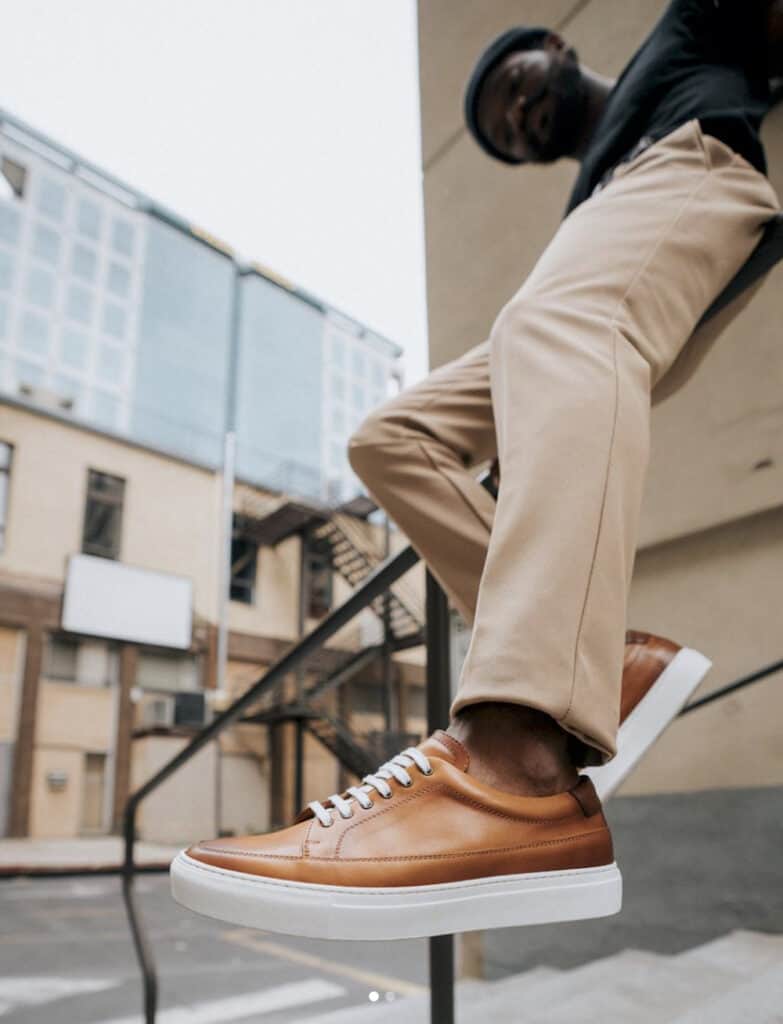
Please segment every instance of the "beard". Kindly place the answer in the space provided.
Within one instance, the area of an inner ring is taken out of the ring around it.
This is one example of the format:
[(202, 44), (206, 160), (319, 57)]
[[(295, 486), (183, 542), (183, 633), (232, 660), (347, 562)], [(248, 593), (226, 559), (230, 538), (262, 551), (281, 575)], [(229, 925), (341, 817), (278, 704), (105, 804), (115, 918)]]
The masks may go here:
[(575, 49), (566, 50), (564, 61), (552, 66), (544, 84), (531, 105), (531, 109), (546, 97), (551, 96), (554, 100), (553, 112), (551, 117), (548, 138), (542, 139), (531, 133), (527, 133), (526, 142), (535, 163), (551, 163), (574, 152), (578, 144), (582, 130), (587, 97), (586, 87)]

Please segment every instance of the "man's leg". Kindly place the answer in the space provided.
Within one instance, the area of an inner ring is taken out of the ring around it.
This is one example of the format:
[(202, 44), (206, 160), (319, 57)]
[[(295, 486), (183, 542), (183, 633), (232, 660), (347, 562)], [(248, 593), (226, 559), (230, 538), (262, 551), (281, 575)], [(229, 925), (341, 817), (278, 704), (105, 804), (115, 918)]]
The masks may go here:
[(348, 453), (351, 464), (370, 492), (404, 532), (468, 623), (473, 622), (479, 581), (484, 565), (495, 509), (495, 499), (476, 481), (476, 467), (496, 457), (496, 445), (489, 377), (489, 344), (485, 342), (443, 367), (370, 414), (350, 440)]
[(613, 753), (618, 715), (627, 600), (647, 458), (651, 389), (673, 364), (705, 309), (751, 253), (764, 224), (777, 210), (776, 196), (765, 178), (691, 121), (620, 170), (611, 183), (566, 219), (524, 286), (500, 313), (490, 336), (491, 381), (502, 481), (478, 602), (472, 640), (452, 714), (489, 702), (516, 704), (545, 713), (607, 758)]

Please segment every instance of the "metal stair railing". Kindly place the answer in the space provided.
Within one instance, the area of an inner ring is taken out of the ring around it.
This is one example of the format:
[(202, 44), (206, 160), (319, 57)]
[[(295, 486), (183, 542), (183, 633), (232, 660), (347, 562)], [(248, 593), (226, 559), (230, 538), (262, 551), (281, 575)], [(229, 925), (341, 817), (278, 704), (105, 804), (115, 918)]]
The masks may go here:
[[(360, 546), (349, 534), (340, 522), (333, 518), (327, 522), (313, 530), (313, 538), (327, 543), (330, 549), (332, 565), (352, 587), (358, 586), (374, 568), (378, 560)], [(386, 612), (384, 606), (388, 601), (388, 614), (392, 633), (396, 638), (403, 639), (413, 637), (422, 642), (422, 623), (419, 617), (400, 595), (390, 590), (386, 597), (382, 597), (373, 602), (373, 610), (382, 618)]]

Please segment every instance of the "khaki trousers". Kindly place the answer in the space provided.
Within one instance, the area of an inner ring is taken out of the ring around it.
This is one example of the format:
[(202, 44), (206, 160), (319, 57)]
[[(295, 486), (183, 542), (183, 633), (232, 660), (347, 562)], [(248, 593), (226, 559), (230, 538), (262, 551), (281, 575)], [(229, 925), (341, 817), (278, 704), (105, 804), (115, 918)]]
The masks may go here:
[[(651, 393), (682, 353), (704, 311), (750, 255), (766, 222), (779, 208), (769, 181), (722, 142), (702, 134), (698, 121), (690, 121), (617, 170), (608, 184), (565, 219), (528, 278), (497, 316), (488, 340), (373, 412), (350, 440), (349, 457), (354, 470), (415, 546), (474, 632), (451, 713), (484, 700), (518, 703), (543, 710), (606, 759), (615, 753), (628, 596), (648, 454)], [(476, 468), (498, 455), (502, 480), (497, 504), (476, 480)]]

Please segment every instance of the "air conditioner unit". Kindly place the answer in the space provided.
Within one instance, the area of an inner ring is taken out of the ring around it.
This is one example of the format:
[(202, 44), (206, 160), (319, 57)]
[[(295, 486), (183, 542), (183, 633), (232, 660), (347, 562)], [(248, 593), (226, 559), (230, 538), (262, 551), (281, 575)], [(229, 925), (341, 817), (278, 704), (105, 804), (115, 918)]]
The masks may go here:
[(174, 723), (175, 704), (173, 698), (168, 696), (158, 696), (160, 697), (149, 698), (144, 701), (142, 709), (142, 723), (148, 727), (171, 727)]
[(174, 695), (173, 725), (182, 726), (201, 727), (207, 723), (207, 706), (204, 692), (181, 692)]

